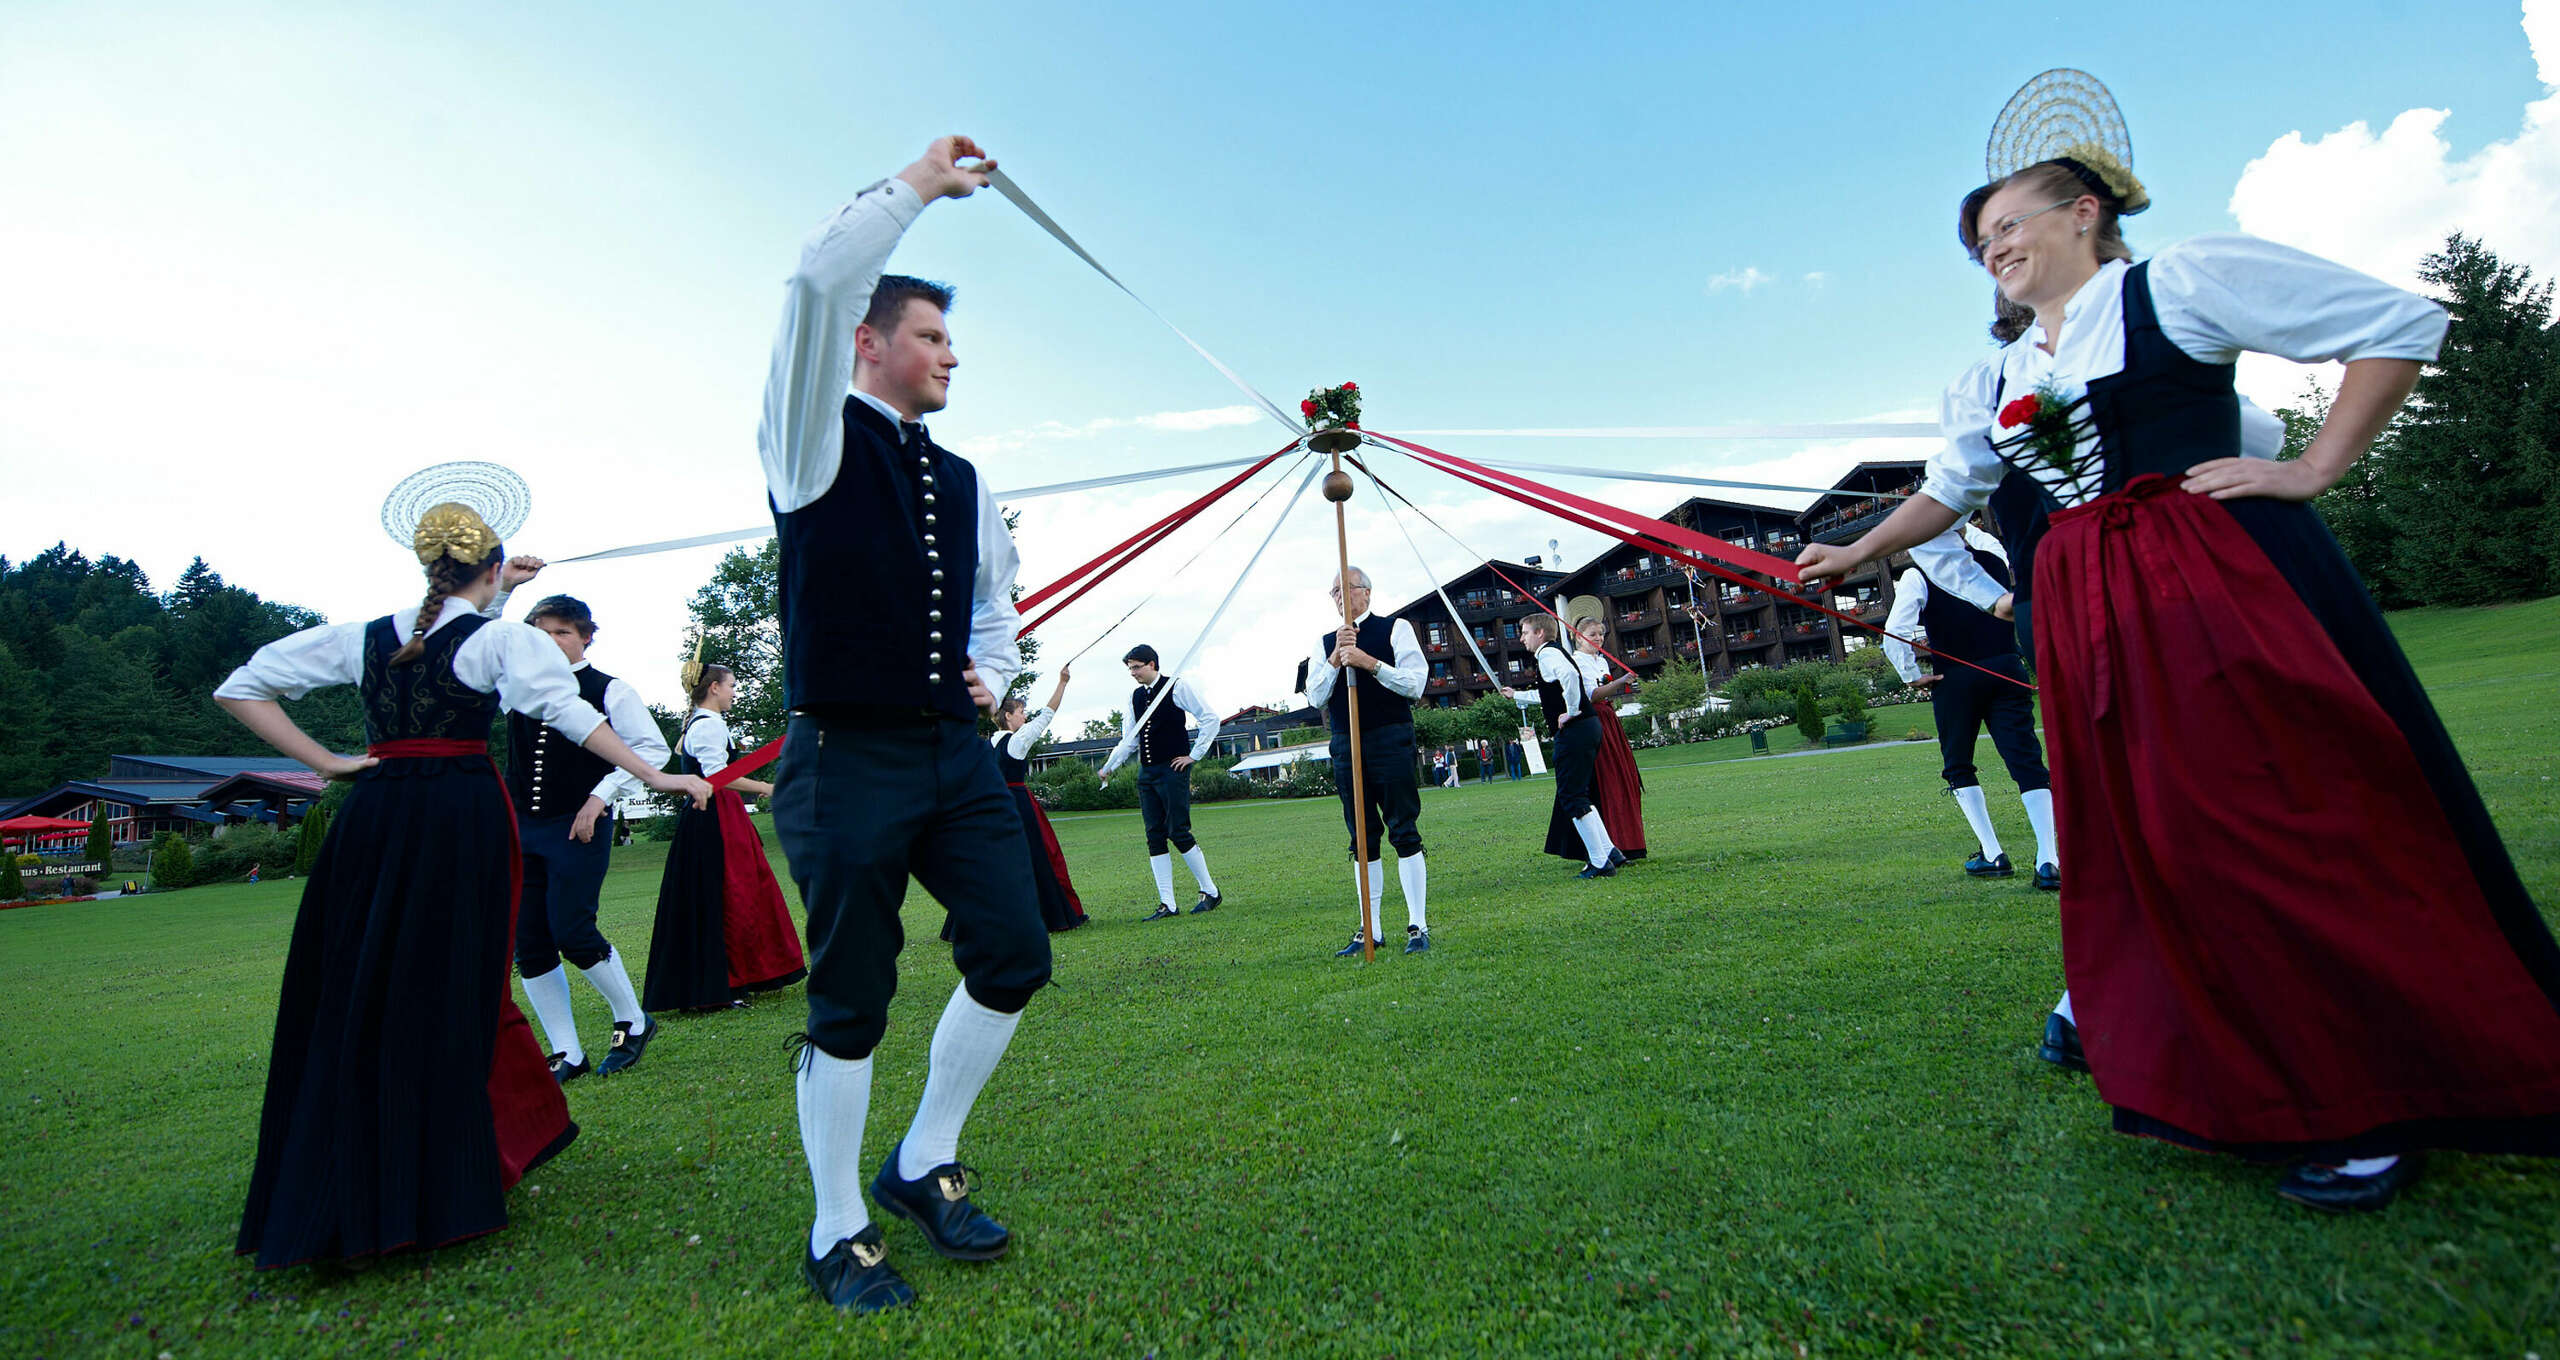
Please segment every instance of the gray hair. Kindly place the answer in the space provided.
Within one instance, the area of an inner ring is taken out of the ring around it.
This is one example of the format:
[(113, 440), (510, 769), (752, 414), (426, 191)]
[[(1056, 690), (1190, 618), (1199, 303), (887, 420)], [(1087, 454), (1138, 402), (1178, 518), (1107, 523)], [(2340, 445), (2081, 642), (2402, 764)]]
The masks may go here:
[[(1361, 568), (1353, 564), (1347, 567), (1343, 575), (1355, 582), (1355, 588), (1374, 589), (1370, 576)], [(1338, 576), (1335, 584), (1339, 585), (1342, 577)]]

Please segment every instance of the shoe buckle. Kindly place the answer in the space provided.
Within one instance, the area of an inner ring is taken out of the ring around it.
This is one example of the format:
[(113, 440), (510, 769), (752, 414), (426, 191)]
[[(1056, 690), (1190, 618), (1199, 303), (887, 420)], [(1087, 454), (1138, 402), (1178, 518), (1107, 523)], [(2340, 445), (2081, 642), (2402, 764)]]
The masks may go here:
[(858, 1238), (846, 1239), (852, 1255), (857, 1264), (866, 1269), (878, 1266), (886, 1259), (885, 1244), (877, 1242), (866, 1242)]
[(611, 1047), (618, 1050), (624, 1046), (629, 1036), (628, 1029), (617, 1028), (611, 1042)]
[(962, 1168), (955, 1168), (951, 1171), (940, 1173), (936, 1178), (938, 1188), (946, 1202), (959, 1202), (967, 1197), (967, 1171)]

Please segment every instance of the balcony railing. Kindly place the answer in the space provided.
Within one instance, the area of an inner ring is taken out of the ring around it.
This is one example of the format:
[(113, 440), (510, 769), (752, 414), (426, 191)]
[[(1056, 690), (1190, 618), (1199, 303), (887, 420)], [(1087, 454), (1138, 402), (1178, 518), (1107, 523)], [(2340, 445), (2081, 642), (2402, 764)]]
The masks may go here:
[(1623, 654), (1625, 660), (1633, 664), (1643, 664), (1657, 659), (1660, 653), (1656, 647), (1648, 645), (1625, 650)]
[(1753, 628), (1732, 630), (1726, 634), (1727, 645), (1735, 647), (1757, 645), (1764, 641), (1764, 630)]
[(1727, 609), (1745, 609), (1767, 604), (1771, 598), (1766, 592), (1755, 590), (1724, 592), (1719, 598), (1723, 607)]
[(1787, 636), (1794, 638), (1806, 638), (1826, 636), (1828, 632), (1828, 623), (1823, 621), (1803, 621), (1786, 625)]

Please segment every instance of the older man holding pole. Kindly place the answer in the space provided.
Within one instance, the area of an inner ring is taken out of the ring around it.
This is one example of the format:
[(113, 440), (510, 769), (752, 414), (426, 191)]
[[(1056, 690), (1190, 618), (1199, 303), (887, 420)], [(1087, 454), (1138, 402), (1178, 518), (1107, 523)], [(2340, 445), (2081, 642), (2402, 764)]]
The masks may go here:
[[(1338, 957), (1361, 957), (1384, 938), (1375, 909), (1382, 866), (1378, 849), (1382, 835), (1395, 849), (1408, 918), (1404, 953), (1421, 953), (1430, 947), (1426, 914), (1427, 874), (1423, 845), (1416, 825), (1420, 806), (1411, 709), (1426, 685), (1427, 665), (1416, 631), (1408, 621), (1371, 614), (1371, 582), (1364, 570), (1351, 565), (1337, 579), (1329, 592), (1348, 622), (1322, 636), (1308, 664), (1306, 693), (1309, 705), (1325, 709), (1331, 734), (1330, 755), (1352, 845), (1359, 925)], [(1353, 730), (1360, 738), (1357, 765), (1363, 776), (1355, 793)]]

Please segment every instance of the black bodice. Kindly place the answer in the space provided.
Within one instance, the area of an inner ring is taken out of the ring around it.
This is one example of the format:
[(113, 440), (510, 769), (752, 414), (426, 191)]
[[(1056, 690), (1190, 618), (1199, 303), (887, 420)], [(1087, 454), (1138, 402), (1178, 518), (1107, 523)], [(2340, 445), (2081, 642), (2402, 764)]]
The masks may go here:
[(428, 633), (421, 656), (404, 665), (392, 665), (389, 658), (405, 644), (389, 616), (375, 620), (367, 629), (362, 694), (368, 743), (425, 739), (486, 741), (500, 709), (499, 696), (470, 689), (454, 673), (454, 657), (462, 645), (490, 620), (474, 613)]

